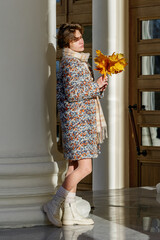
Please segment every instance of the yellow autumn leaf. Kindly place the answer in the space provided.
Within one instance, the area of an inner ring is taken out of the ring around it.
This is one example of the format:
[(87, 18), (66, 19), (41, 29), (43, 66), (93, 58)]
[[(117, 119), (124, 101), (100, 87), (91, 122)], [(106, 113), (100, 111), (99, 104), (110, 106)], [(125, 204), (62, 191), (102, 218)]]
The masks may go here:
[(126, 59), (125, 59), (123, 54), (120, 53), (120, 54), (114, 52), (112, 55), (108, 56), (102, 54), (100, 50), (98, 50), (96, 51), (97, 57), (95, 59), (95, 64), (97, 65), (95, 70), (99, 71), (102, 75), (106, 76), (106, 74), (112, 75), (110, 74), (116, 74), (122, 72), (127, 64)]
[(115, 67), (116, 71), (120, 70), (118, 71), (123, 71), (124, 69), (124, 64), (123, 64), (119, 62), (115, 63)]

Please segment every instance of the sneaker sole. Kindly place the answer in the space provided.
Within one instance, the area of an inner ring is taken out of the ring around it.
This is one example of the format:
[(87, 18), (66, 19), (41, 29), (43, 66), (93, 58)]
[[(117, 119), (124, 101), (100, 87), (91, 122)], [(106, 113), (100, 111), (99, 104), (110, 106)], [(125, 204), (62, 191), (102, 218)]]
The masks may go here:
[(87, 223), (76, 220), (65, 220), (67, 221), (64, 220), (62, 224), (65, 226), (76, 225), (92, 225), (95, 223), (91, 221), (92, 222), (85, 222)]

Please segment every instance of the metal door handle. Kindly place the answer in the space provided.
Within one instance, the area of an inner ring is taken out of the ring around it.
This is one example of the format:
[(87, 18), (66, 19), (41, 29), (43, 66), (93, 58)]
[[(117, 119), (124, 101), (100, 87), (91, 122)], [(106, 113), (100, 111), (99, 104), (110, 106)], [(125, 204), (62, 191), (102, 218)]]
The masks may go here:
[(129, 108), (130, 120), (133, 131), (135, 141), (136, 145), (137, 155), (141, 155), (145, 156), (147, 155), (147, 151), (145, 150), (144, 149), (141, 153), (140, 148), (139, 141), (137, 132), (135, 122), (133, 113), (132, 109), (137, 110), (137, 106), (136, 104), (134, 105), (129, 105), (128, 108)]

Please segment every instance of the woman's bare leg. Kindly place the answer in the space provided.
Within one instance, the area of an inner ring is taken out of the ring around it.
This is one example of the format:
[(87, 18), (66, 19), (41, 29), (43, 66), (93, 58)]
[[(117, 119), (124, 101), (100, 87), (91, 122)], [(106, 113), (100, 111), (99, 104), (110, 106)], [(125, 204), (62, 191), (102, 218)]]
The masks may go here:
[[(68, 169), (66, 175), (66, 177), (70, 175), (78, 166), (78, 161), (75, 161), (69, 160)], [(76, 193), (77, 187), (76, 185), (70, 192), (75, 193)]]
[(57, 192), (51, 201), (50, 201), (43, 206), (43, 208), (47, 215), (49, 220), (55, 225), (59, 227), (63, 226), (62, 225), (60, 211), (60, 209), (64, 203), (63, 223), (64, 225), (85, 224), (89, 225), (94, 223), (92, 219), (88, 219), (81, 217), (77, 211), (75, 199), (75, 194), (77, 186), (78, 183), (86, 176), (92, 171), (92, 161), (89, 157), (88, 159), (78, 160), (77, 162), (73, 161), (70, 161), (66, 177), (62, 185), (57, 191)]
[(78, 167), (74, 170), (68, 175), (66, 176), (65, 180), (62, 185), (63, 189), (65, 189), (69, 192), (66, 198), (64, 205), (64, 209), (62, 223), (64, 225), (72, 225), (76, 224), (83, 225), (89, 225), (94, 224), (94, 221), (90, 218), (86, 218), (80, 215), (79, 211), (77, 209), (76, 200), (75, 202), (75, 197), (71, 198), (74, 193), (70, 192), (76, 189), (78, 183), (85, 177), (92, 172), (92, 160), (89, 158), (87, 159), (78, 160)]
[[(76, 189), (77, 185), (81, 180), (92, 172), (92, 159), (90, 158), (86, 158), (88, 159), (82, 159), (77, 161), (78, 163), (78, 165), (75, 170), (73, 170), (69, 175), (68, 173), (62, 185), (63, 188), (70, 192), (70, 191), (74, 191)], [(71, 167), (70, 171), (72, 169)]]

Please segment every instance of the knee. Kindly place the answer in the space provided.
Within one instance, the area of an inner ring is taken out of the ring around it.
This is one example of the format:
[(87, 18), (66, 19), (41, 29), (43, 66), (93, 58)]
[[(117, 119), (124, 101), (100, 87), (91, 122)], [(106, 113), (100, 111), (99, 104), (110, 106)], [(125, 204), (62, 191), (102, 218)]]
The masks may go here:
[(78, 164), (78, 169), (79, 169), (81, 173), (80, 172), (81, 176), (85, 177), (91, 173), (92, 171), (92, 159), (83, 159), (78, 162), (79, 166)]
[(77, 168), (78, 164), (76, 161), (69, 161), (68, 169), (66, 175), (67, 177), (69, 175)]
[(86, 166), (84, 169), (84, 175), (86, 176), (92, 173), (92, 166)]
[(69, 175), (73, 172), (73, 169), (68, 169), (65, 176), (67, 177)]

